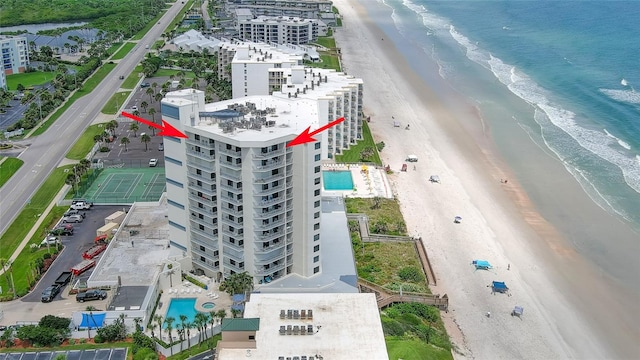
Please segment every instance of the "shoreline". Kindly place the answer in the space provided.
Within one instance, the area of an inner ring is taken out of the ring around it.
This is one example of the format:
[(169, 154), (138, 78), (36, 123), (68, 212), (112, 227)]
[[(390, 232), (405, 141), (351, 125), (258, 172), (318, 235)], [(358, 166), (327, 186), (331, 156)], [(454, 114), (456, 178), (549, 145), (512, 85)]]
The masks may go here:
[[(627, 321), (612, 333), (612, 320), (601, 309), (598, 315), (588, 319), (583, 314), (595, 310), (598, 303), (616, 304), (625, 301), (616, 298), (611, 286), (602, 286), (603, 276), (598, 276), (552, 225), (537, 212), (527, 194), (498, 154), (478, 112), (468, 108), (452, 112), (411, 68), (392, 42), (388, 40), (362, 4), (353, 0), (336, 0), (335, 4), (344, 18), (343, 27), (336, 30), (334, 36), (341, 47), (344, 71), (365, 80), (365, 111), (372, 119), (370, 126), (376, 141), (384, 141), (383, 161), (397, 173), (389, 177), (397, 194), (410, 236), (422, 236), (440, 284), (432, 289), (434, 293), (447, 293), (452, 301), (451, 312), (443, 316), (448, 332), (459, 351), (453, 355), (462, 358), (578, 358), (586, 357), (609, 358), (614, 354), (633, 353), (634, 348), (612, 350), (617, 347), (632, 344), (629, 340), (637, 330)], [(494, 280), (507, 282), (513, 296), (491, 295), (485, 286)], [(419, 155), (418, 170), (400, 174), (399, 168), (408, 153)], [(474, 273), (469, 264), (474, 259), (489, 260), (495, 267), (493, 273)], [(524, 324), (513, 320), (509, 314), (514, 305), (525, 306)], [(461, 115), (479, 119), (474, 127), (461, 125)], [(425, 181), (433, 174), (439, 174), (443, 184), (432, 185)], [(401, 130), (393, 129), (391, 116), (401, 120)], [(463, 224), (454, 225), (452, 219), (457, 215), (463, 216)], [(605, 330), (593, 332), (594, 324), (606, 324)], [(565, 288), (573, 282), (581, 282), (582, 286)], [(404, 123), (411, 123), (411, 131), (404, 131)], [(492, 312), (491, 319), (483, 317), (487, 310)], [(510, 179), (508, 184), (499, 183), (502, 178)], [(618, 310), (614, 319), (621, 318)]]

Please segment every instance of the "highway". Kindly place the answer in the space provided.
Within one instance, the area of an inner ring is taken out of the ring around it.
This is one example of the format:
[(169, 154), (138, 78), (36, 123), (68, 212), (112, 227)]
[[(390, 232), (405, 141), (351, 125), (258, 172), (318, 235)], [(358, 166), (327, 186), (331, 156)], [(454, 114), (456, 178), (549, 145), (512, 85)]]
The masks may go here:
[[(177, 15), (181, 8), (185, 6), (184, 2), (176, 1), (167, 11), (158, 23), (153, 26), (130, 53), (118, 63), (114, 70), (100, 83), (92, 93), (81, 98), (72, 105), (44, 134), (32, 139), (30, 146), (18, 156), (25, 163), (0, 189), (0, 234), (3, 234), (45, 180), (58, 165), (86, 128), (94, 120), (108, 100), (119, 88), (124, 80), (118, 79), (122, 75), (127, 77), (144, 57), (147, 51), (145, 45), (152, 47), (153, 43), (159, 38), (167, 26)], [(11, 254), (2, 254), (3, 257), (9, 258)]]

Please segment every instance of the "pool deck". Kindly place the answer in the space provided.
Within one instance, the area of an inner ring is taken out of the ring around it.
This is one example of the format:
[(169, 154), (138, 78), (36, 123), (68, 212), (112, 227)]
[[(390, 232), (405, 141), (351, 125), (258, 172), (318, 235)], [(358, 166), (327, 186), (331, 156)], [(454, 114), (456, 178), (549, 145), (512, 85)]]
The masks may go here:
[[(232, 315), (231, 308), (233, 301), (231, 296), (224, 292), (219, 291), (219, 284), (210, 279), (207, 283), (208, 290), (206, 290), (186, 280), (179, 284), (175, 284), (170, 288), (164, 289), (160, 301), (164, 304), (163, 310), (159, 312), (165, 320), (171, 299), (192, 298), (196, 299), (195, 309), (200, 312), (207, 313), (213, 311), (217, 312), (223, 309), (226, 311), (228, 318)], [(209, 302), (216, 304), (213, 309), (207, 309), (202, 307), (203, 304)], [(169, 342), (168, 335), (162, 332), (162, 341)], [(190, 334), (197, 334), (197, 330), (193, 329)], [(175, 322), (179, 322), (178, 318)], [(198, 281), (203, 280), (199, 278)]]
[(380, 197), (389, 198), (393, 198), (391, 187), (383, 168), (378, 168), (373, 166), (361, 164), (348, 164), (324, 163), (322, 171), (351, 171), (352, 178), (355, 190), (348, 190), (344, 191), (336, 190), (323, 190), (323, 195), (364, 198)]

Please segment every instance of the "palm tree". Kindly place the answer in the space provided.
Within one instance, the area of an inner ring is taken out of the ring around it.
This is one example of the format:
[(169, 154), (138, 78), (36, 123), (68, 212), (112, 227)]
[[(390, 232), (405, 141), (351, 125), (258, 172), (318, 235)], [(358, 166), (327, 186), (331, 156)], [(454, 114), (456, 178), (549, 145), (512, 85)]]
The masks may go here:
[(136, 332), (141, 331), (142, 329), (141, 325), (142, 321), (142, 318), (138, 317), (137, 317), (133, 319), (135, 326)]
[(111, 133), (112, 135), (115, 128), (115, 125), (111, 122), (107, 122), (105, 125), (105, 129)]
[[(198, 337), (198, 344), (202, 343), (203, 331), (207, 322), (207, 314), (198, 312), (200, 313), (197, 313), (194, 320), (193, 325), (196, 326), (199, 332)], [(206, 331), (204, 335), (206, 336)]]
[(151, 140), (151, 137), (147, 134), (143, 134), (141, 137), (141, 143), (142, 141), (145, 145), (145, 151), (148, 151), (148, 144)]
[(226, 292), (230, 295), (239, 294), (245, 294), (253, 289), (253, 277), (247, 272), (233, 274), (225, 279), (220, 285), (219, 289)]
[(157, 82), (152, 82), (151, 86), (154, 90), (154, 92), (157, 90), (158, 84)]
[(125, 136), (126, 137), (122, 137), (120, 141), (121, 144), (124, 145), (125, 149), (125, 152), (129, 150), (127, 148), (127, 144), (131, 143), (129, 138)]
[(149, 105), (146, 101), (142, 101), (140, 105), (141, 107), (145, 112), (146, 114), (146, 110)]
[(132, 122), (129, 127), (130, 130), (133, 131), (134, 135), (134, 137), (137, 137), (137, 132), (139, 129), (139, 127), (137, 123), (136, 122)]
[(147, 87), (146, 94), (148, 94), (150, 97), (150, 102), (153, 103), (153, 96), (155, 93), (153, 89), (154, 88), (149, 87), (148, 89)]
[(154, 97), (156, 101), (158, 101), (163, 100), (161, 99), (165, 96), (161, 93), (158, 93), (157, 95), (156, 93)]
[(227, 315), (226, 310), (222, 309), (217, 312), (217, 317), (221, 320), (218, 322), (222, 323), (221, 322)]
[[(173, 323), (175, 320), (175, 318), (171, 317), (167, 317), (165, 320), (166, 326), (166, 330), (170, 339), (169, 344), (170, 345), (173, 343), (172, 333), (173, 327)], [(171, 349), (171, 355), (173, 355), (173, 350), (172, 352), (173, 347), (170, 346)]]
[(159, 330), (161, 335), (162, 330), (163, 318), (161, 315), (157, 314), (155, 314), (153, 318), (156, 322), (157, 327)]
[(138, 117), (140, 116), (140, 112), (138, 110), (134, 110), (132, 113), (133, 115)]
[(239, 309), (233, 308), (232, 307), (231, 311), (233, 318), (237, 318), (238, 316), (241, 312)]
[(103, 141), (103, 137), (104, 133), (100, 134), (98, 134), (94, 135), (93, 139), (95, 143), (101, 143)]
[(115, 128), (116, 130), (119, 126), (119, 123), (115, 119), (108, 122), (108, 125), (110, 125), (111, 129), (112, 130), (111, 135), (115, 135)]
[(183, 345), (184, 335), (186, 327), (187, 316), (183, 314), (180, 314), (179, 317), (180, 321), (179, 328), (180, 346), (181, 352), (183, 349)]
[(196, 325), (192, 322), (187, 322), (185, 325), (187, 342), (188, 344), (188, 348), (190, 348), (191, 347), (190, 342), (190, 330), (194, 328), (195, 326)]
[(83, 172), (84, 172), (91, 167), (91, 161), (87, 159), (81, 159), (79, 163), (82, 168), (83, 168)]
[(152, 122), (156, 123), (155, 122), (155, 120), (154, 116), (156, 112), (155, 108), (151, 108), (148, 110), (148, 114), (152, 117)]
[(152, 338), (155, 339), (155, 330), (158, 326), (154, 323), (149, 323), (148, 328), (151, 332)]

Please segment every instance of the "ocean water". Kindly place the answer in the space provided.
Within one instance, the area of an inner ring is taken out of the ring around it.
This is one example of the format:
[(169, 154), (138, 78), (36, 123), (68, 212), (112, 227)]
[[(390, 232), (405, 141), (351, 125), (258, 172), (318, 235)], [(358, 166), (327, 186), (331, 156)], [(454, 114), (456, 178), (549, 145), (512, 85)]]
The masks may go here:
[(510, 135), (515, 129), (525, 133), (530, 141), (569, 173), (593, 202), (631, 229), (619, 242), (619, 254), (610, 257), (608, 239), (587, 239), (593, 232), (594, 222), (580, 225), (579, 220), (567, 219), (567, 223), (580, 227), (573, 235), (574, 245), (591, 254), (597, 264), (620, 278), (631, 269), (616, 269), (616, 264), (627, 262), (637, 263), (637, 255), (628, 254), (640, 246), (640, 65), (640, 1), (440, 1), (418, 0), (363, 0), (362, 3), (385, 33), (385, 40), (393, 42), (412, 67), (437, 94), (453, 108), (461, 97), (474, 108), (489, 129), (497, 149), (514, 172), (545, 217), (558, 222), (572, 215), (545, 216), (545, 211), (563, 205), (545, 197), (545, 186), (553, 186), (553, 181), (528, 183), (537, 164), (525, 163)]

